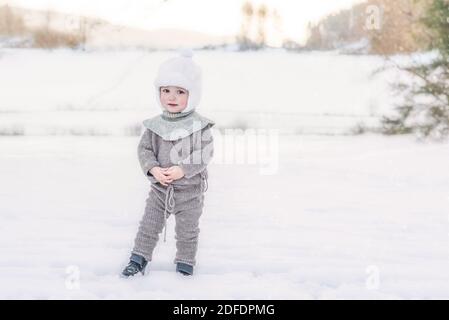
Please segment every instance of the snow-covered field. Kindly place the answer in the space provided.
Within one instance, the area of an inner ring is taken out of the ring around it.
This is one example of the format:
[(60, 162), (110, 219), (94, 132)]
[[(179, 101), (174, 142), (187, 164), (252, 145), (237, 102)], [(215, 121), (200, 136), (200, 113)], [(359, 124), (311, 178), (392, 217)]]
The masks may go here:
[[(159, 112), (155, 106), (152, 82), (157, 65), (171, 54), (166, 52), (112, 51), (83, 53), (60, 50), (53, 51), (0, 49), (0, 298), (13, 299), (97, 298), (128, 299), (329, 299), (361, 298), (388, 299), (449, 298), (449, 200), (448, 143), (418, 143), (412, 136), (390, 137), (369, 134), (357, 136), (331, 135), (348, 132), (361, 121), (368, 125), (377, 125), (379, 114), (390, 111), (394, 100), (387, 83), (396, 76), (393, 70), (370, 78), (370, 72), (383, 65), (379, 57), (341, 56), (332, 53), (297, 54), (278, 52), (241, 53), (231, 52), (199, 52), (196, 58), (205, 70), (204, 96), (199, 111), (217, 122), (216, 156), (210, 167), (209, 189), (202, 218), (197, 268), (194, 277), (187, 278), (175, 273), (174, 218), (168, 220), (167, 243), (160, 242), (146, 276), (127, 280), (120, 278), (119, 273), (127, 262), (149, 188), (149, 183), (141, 173), (136, 154), (142, 120)], [(219, 139), (225, 128), (281, 129), (275, 140), (261, 139), (261, 150), (270, 152), (268, 157), (258, 154), (253, 165), (239, 152), (251, 149), (244, 139)]]
[[(159, 242), (147, 276), (128, 280), (119, 278), (118, 274), (127, 261), (148, 190), (148, 182), (141, 173), (135, 155), (138, 137), (4, 137), (0, 139), (1, 212), (0, 235), (0, 298), (56, 298), (243, 299), (304, 299), (365, 298), (386, 299), (449, 298), (449, 174), (447, 170), (448, 145), (419, 143), (408, 137), (388, 138), (368, 135), (351, 137), (284, 136), (280, 139), (278, 171), (271, 175), (261, 175), (261, 165), (214, 163), (210, 166), (209, 188), (201, 224), (198, 264), (193, 279), (175, 273), (172, 261), (175, 253), (174, 218), (168, 220), (167, 243)], [(224, 148), (223, 153), (232, 152)]]
[[(204, 75), (203, 96), (199, 110), (205, 115), (218, 120), (218, 125), (223, 128), (235, 127), (280, 128), (287, 133), (318, 133), (322, 134), (347, 133), (360, 123), (370, 126), (378, 125), (378, 116), (391, 109), (392, 98), (387, 82), (393, 80), (396, 72), (390, 71), (371, 77), (371, 72), (384, 65), (381, 58), (373, 56), (344, 56), (333, 52), (323, 53), (314, 52), (300, 54), (272, 51), (252, 53), (200, 51), (195, 54), (195, 59), (202, 65)], [(152, 84), (158, 65), (175, 53), (166, 51), (150, 52), (140, 50), (80, 52), (64, 50), (47, 51), (30, 49), (1, 49), (0, 57), (0, 134), (77, 135), (113, 135), (134, 134), (142, 119), (159, 113)]]

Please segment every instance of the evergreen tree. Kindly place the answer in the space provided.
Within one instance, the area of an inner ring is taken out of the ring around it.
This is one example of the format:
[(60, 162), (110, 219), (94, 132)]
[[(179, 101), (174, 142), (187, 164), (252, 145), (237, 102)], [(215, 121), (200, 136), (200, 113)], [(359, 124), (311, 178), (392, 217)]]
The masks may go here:
[(429, 49), (436, 53), (435, 57), (430, 60), (430, 62), (414, 64), (402, 69), (412, 76), (412, 83), (400, 83), (395, 87), (405, 94), (405, 101), (396, 107), (397, 114), (392, 117), (382, 117), (383, 133), (390, 134), (417, 133), (425, 137), (431, 137), (439, 139), (447, 137), (449, 133), (449, 0), (431, 0), (421, 21), (428, 31), (430, 39)]

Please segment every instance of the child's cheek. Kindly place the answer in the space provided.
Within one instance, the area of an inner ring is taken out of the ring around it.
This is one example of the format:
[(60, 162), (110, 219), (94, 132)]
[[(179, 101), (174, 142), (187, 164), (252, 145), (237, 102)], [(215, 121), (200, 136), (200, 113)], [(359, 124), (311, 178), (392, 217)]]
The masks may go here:
[(178, 104), (182, 106), (184, 105), (184, 100), (182, 96), (179, 96), (177, 100)]

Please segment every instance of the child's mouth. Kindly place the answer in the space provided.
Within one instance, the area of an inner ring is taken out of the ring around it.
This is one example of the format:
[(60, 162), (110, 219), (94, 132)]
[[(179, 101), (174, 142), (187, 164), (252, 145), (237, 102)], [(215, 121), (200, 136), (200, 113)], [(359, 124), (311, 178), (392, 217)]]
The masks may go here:
[(177, 104), (170, 104), (170, 103), (167, 105), (172, 106), (177, 106)]

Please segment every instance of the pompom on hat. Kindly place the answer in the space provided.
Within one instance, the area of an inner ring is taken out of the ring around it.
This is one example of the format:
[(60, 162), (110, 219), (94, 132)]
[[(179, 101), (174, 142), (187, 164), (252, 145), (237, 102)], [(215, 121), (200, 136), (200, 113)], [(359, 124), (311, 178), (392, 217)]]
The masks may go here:
[(193, 60), (193, 51), (190, 49), (181, 49), (178, 56), (167, 60), (160, 65), (156, 78), (154, 81), (156, 92), (156, 99), (161, 109), (164, 111), (165, 109), (161, 103), (160, 98), (160, 87), (165, 86), (174, 86), (181, 87), (189, 91), (189, 95), (187, 105), (185, 109), (180, 113), (187, 113), (196, 108), (199, 104), (201, 98), (202, 86), (202, 71), (199, 65), (196, 64)]

